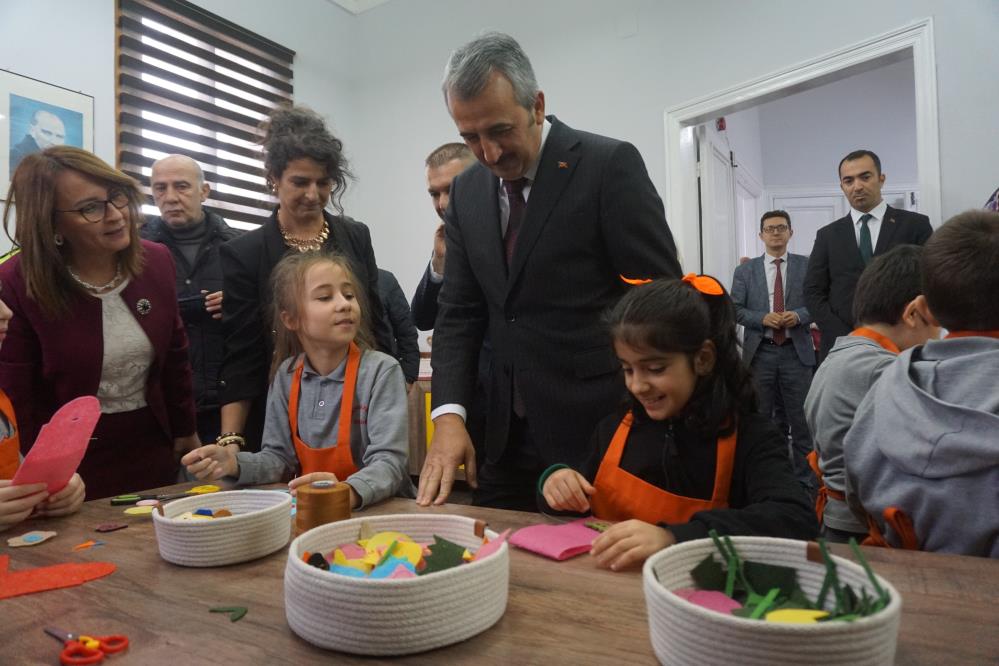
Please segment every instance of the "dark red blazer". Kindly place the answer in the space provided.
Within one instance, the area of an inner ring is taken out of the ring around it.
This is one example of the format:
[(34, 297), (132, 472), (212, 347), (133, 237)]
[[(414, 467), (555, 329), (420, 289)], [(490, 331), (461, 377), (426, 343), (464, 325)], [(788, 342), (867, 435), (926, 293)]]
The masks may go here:
[[(37, 303), (27, 296), (25, 283), (20, 268), (23, 256), (16, 255), (0, 266), (1, 297), (14, 314), (0, 352), (0, 387), (12, 401), (19, 424), (22, 452), (30, 449), (39, 430), (63, 404), (79, 396), (96, 395), (101, 374), (103, 351), (102, 312), (100, 299), (81, 296), (73, 300), (67, 315), (53, 319), (44, 314)], [(188, 358), (186, 333), (179, 313), (175, 289), (175, 265), (166, 246), (143, 240), (144, 269), (120, 294), (153, 345), (154, 357), (147, 380), (146, 400), (166, 435), (170, 438), (192, 435), (196, 429), (191, 370)], [(149, 302), (148, 312), (142, 315), (138, 303), (144, 299)]]

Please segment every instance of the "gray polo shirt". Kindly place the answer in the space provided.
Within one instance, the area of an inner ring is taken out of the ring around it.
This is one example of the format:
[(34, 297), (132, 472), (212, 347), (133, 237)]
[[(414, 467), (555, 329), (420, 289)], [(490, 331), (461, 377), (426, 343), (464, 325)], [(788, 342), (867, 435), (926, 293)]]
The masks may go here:
[[(353, 459), (359, 470), (346, 479), (361, 499), (361, 507), (395, 495), (415, 497), (414, 487), (408, 475), (408, 416), (404, 378), (397, 360), (381, 352), (366, 349), (362, 354), (352, 410), (351, 447)], [(300, 473), (300, 466), (292, 440), (288, 412), (291, 385), (297, 358), (287, 360), (278, 368), (268, 394), (261, 452), (241, 452), (236, 455), (239, 466), (238, 484), (261, 484), (287, 480)], [(299, 398), (298, 415), (299, 438), (313, 448), (328, 448), (336, 445), (347, 359), (327, 375), (318, 375), (305, 357)]]

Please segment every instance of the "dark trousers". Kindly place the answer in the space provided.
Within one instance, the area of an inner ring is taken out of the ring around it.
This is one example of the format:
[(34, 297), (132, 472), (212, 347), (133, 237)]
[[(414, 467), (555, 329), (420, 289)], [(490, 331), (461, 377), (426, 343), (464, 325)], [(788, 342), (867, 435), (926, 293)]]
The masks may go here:
[(789, 453), (796, 477), (809, 491), (814, 491), (818, 483), (807, 462), (807, 455), (812, 451), (813, 445), (805, 418), (803, 406), (814, 370), (801, 362), (792, 342), (788, 340), (784, 345), (776, 346), (763, 339), (752, 360), (751, 367), (759, 392), (761, 413), (772, 416), (776, 396), (780, 396), (784, 413), (791, 431), (791, 449)]
[(134, 411), (101, 415), (78, 472), (85, 483), (87, 500), (135, 492), (172, 484), (176, 482), (177, 465), (174, 459), (173, 442), (165, 433), (149, 407), (145, 407)]
[(512, 510), (537, 512), (537, 482), (544, 468), (528, 429), (526, 420), (511, 414), (511, 422), (506, 450), (496, 463), (483, 462), (478, 469), (478, 486), (473, 493), (473, 505)]

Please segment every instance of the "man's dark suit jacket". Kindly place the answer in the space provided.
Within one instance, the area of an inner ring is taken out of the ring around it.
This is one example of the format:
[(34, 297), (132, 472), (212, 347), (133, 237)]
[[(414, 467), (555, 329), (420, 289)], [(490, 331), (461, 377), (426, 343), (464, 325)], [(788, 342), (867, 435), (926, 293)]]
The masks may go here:
[[(806, 304), (822, 335), (822, 356), (828, 353), (837, 337), (846, 335), (854, 329), (853, 306), (854, 294), (859, 277), (864, 268), (857, 241), (853, 219), (849, 214), (819, 229), (809, 260), (805, 283)], [(874, 254), (875, 256), (883, 254), (896, 245), (908, 244), (923, 245), (933, 232), (927, 216), (913, 212), (895, 209), (889, 206), (882, 221)]]
[(434, 328), (438, 310), (438, 296), (443, 282), (434, 282), (431, 278), (431, 263), (428, 262), (427, 267), (418, 285), (410, 306), (414, 322), (417, 328), (423, 332)]
[[(275, 208), (270, 219), (260, 227), (228, 242), (219, 249), (224, 283), (223, 316), (222, 320), (225, 343), (219, 388), (221, 405), (244, 400), (252, 400), (250, 415), (243, 433), (251, 450), (257, 449), (262, 431), (270, 365), (273, 351), (270, 275), (280, 259), (290, 252), (281, 235)], [(389, 353), (392, 347), (391, 334), (385, 321), (378, 286), (378, 274), (369, 231), (364, 224), (345, 216), (335, 216), (323, 211), (331, 231), (322, 251), (339, 253), (347, 257), (360, 285), (364, 286), (369, 312), (363, 313), (372, 329), (378, 349)]]
[(577, 467), (588, 454), (587, 446), (597, 421), (615, 408), (624, 391), (619, 366), (601, 317), (628, 289), (621, 277), (677, 277), (681, 274), (674, 243), (662, 206), (639, 153), (631, 144), (569, 128), (551, 116), (552, 126), (544, 146), (509, 270), (505, 264), (498, 200), (499, 180), (481, 163), (469, 168), (453, 181), (446, 219), (447, 257), (432, 350), (434, 407), (450, 403), (468, 405), (474, 390), (477, 356), (487, 329), (493, 350), (488, 401), (486, 461), (498, 462), (507, 444), (512, 407), (512, 383), (515, 379), (525, 406), (527, 423), (542, 464), (561, 462)]

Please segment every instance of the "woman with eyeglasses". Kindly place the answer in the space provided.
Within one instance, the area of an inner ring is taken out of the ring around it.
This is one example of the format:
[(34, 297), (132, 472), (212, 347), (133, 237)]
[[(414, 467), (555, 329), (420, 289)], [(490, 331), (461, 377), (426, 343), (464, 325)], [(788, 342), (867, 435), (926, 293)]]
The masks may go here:
[(0, 388), (11, 398), (18, 420), (22, 452), (30, 449), (40, 429), (63, 404), (81, 395), (95, 395), (101, 403), (101, 416), (78, 473), (86, 482), (87, 500), (170, 484), (177, 480), (177, 455), (200, 445), (197, 435), (186, 337), (175, 294), (175, 267), (166, 247), (140, 239), (137, 231), (142, 197), (136, 182), (89, 152), (61, 145), (25, 157), (13, 175), (4, 213), (4, 228), (10, 238), (12, 217), (16, 216), (13, 240), (19, 252), (0, 266), (4, 299), (14, 314), (0, 353)]

